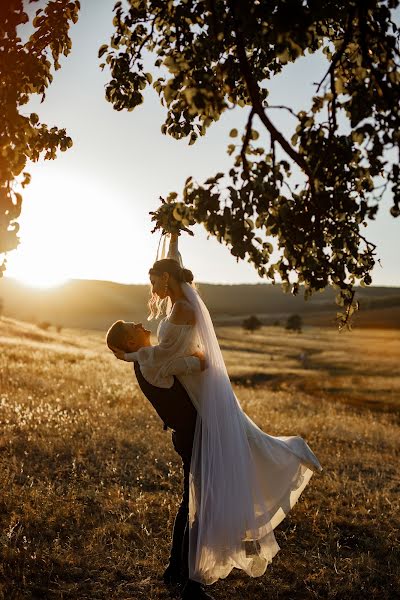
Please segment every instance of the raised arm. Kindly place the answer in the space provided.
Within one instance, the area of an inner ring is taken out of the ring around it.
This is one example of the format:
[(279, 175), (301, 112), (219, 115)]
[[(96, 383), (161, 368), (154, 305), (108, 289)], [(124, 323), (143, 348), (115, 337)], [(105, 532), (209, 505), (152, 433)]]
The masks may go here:
[(175, 260), (179, 263), (181, 267), (183, 267), (183, 263), (181, 255), (179, 252), (178, 247), (178, 234), (171, 234), (171, 235), (168, 252), (167, 257)]

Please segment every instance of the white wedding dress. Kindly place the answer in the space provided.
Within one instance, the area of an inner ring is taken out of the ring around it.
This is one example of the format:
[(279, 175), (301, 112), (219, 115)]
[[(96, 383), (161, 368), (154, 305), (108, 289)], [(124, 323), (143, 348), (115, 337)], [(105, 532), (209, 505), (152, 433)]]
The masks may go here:
[(181, 356), (189, 355), (200, 348), (206, 353), (208, 369), (199, 374), (179, 375), (179, 379), (186, 389), (198, 413), (194, 439), (190, 475), (189, 508), (189, 578), (207, 585), (227, 576), (235, 566), (253, 577), (261, 576), (279, 549), (273, 531), (297, 501), (315, 470), (322, 470), (320, 463), (305, 441), (299, 436), (277, 437), (266, 434), (244, 413), (232, 389), (208, 312), (194, 288), (184, 282), (182, 288), (188, 301), (196, 310), (196, 325), (177, 325), (165, 317), (158, 326), (158, 346), (141, 349), (137, 352), (125, 355), (127, 360), (138, 360), (140, 365), (147, 364), (155, 369), (154, 385), (161, 385), (163, 370), (167, 363)]

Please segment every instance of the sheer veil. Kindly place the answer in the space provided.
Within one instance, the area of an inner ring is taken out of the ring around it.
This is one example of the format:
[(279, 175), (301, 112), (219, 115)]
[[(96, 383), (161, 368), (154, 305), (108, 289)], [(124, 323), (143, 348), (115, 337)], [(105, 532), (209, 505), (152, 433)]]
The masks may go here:
[(267, 566), (279, 549), (273, 531), (294, 504), (311, 477), (313, 469), (322, 470), (321, 465), (304, 440), (297, 436), (280, 438), (267, 435), (244, 413), (232, 388), (208, 309), (195, 289), (187, 283), (182, 283), (182, 289), (187, 299), (195, 309), (199, 340), (206, 356), (207, 368), (200, 377), (199, 410), (193, 446), (190, 479), (189, 522), (189, 578), (208, 584), (227, 576), (234, 567), (244, 570), (249, 575), (255, 577), (263, 574)]
[(260, 492), (257, 488), (252, 466), (250, 450), (241, 414), (227, 374), (225, 365), (208, 311), (197, 292), (189, 284), (181, 284), (185, 295), (195, 309), (199, 339), (207, 358), (207, 368), (201, 377), (200, 402), (200, 414), (197, 423), (193, 446), (190, 480), (189, 525), (189, 577), (207, 584), (227, 576), (234, 566), (245, 569), (249, 574), (262, 574), (265, 570), (266, 562), (256, 552), (250, 557), (252, 541), (264, 538), (268, 539), (268, 558), (271, 559), (278, 549), (269, 521), (269, 514), (263, 506)]
[(198, 415), (193, 444), (189, 490), (189, 577), (207, 585), (227, 576), (235, 566), (253, 577), (262, 575), (279, 549), (273, 531), (297, 500), (315, 470), (322, 470), (320, 463), (304, 440), (300, 436), (276, 437), (264, 433), (243, 411), (233, 390), (208, 309), (195, 288), (187, 283), (181, 283), (182, 291), (194, 309), (199, 342), (206, 356), (207, 369), (198, 376)]

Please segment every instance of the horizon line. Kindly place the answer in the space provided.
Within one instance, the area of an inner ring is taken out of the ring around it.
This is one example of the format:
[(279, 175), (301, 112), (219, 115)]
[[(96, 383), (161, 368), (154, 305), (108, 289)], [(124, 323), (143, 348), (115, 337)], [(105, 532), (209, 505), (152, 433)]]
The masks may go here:
[[(113, 280), (93, 278), (73, 277), (67, 278), (62, 282), (52, 285), (36, 285), (25, 282), (18, 278), (4, 274), (0, 279), (11, 280), (23, 287), (38, 290), (48, 290), (60, 288), (71, 282), (81, 281), (84, 282), (93, 282), (129, 286), (146, 286), (151, 284), (148, 282), (125, 282)], [(280, 286), (284, 282), (276, 282), (275, 284), (270, 281), (248, 282), (233, 282), (235, 283), (223, 282), (194, 281), (196, 285), (234, 286), (252, 286), (263, 285)], [(366, 286), (362, 286), (359, 284), (355, 284), (354, 287), (363, 289), (374, 288), (400, 288), (400, 285), (390, 284), (373, 284)], [(322, 290), (333, 287), (333, 284), (329, 284)], [(304, 283), (300, 283), (300, 287), (304, 287)]]

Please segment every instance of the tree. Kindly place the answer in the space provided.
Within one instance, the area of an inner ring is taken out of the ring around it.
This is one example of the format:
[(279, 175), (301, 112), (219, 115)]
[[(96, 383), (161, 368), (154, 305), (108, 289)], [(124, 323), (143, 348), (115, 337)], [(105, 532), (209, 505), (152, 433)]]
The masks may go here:
[(29, 3), (45, 4), (36, 0), (8, 0), (0, 3), (0, 278), (6, 267), (5, 253), (16, 248), (19, 242), (18, 234), (19, 226), (17, 220), (20, 215), (22, 204), (20, 189), (29, 184), (31, 178), (29, 173), (24, 170), (28, 161), (36, 162), (42, 155), (46, 159), (54, 159), (58, 149), (64, 151), (72, 146), (72, 139), (66, 135), (66, 130), (48, 126), (40, 121), (37, 114), (25, 111), (24, 106), (29, 102), (31, 95), (38, 94), (44, 101), (46, 90), (53, 79), (52, 71), (60, 68), (59, 58), (63, 53), (66, 57), (71, 49), (71, 41), (68, 34), (70, 23), (77, 23), (80, 5), (78, 1), (52, 0), (37, 9), (32, 21), (33, 31), (26, 41), (21, 40), (21, 27), (31, 21), (27, 12)]
[[(156, 0), (129, 0), (127, 9), (119, 2), (115, 3), (114, 31), (110, 45), (105, 44), (98, 50), (111, 70), (111, 79), (106, 89), (106, 97), (117, 110), (132, 110), (142, 103), (144, 89), (151, 84), (168, 112), (161, 132), (194, 143), (227, 110), (240, 105), (248, 111), (247, 125), (240, 139), (237, 129), (233, 129), (227, 151), (234, 158), (229, 173), (217, 173), (200, 185), (189, 176), (180, 195), (170, 192), (153, 215), (156, 228), (171, 231), (199, 222), (239, 259), (248, 259), (260, 274), (273, 282), (280, 276), (285, 291), (297, 294), (302, 285), (305, 298), (331, 284), (338, 288), (337, 302), (346, 308), (340, 322), (345, 325), (357, 305), (354, 300), (354, 284), (369, 285), (377, 247), (362, 234), (363, 225), (375, 217), (385, 189), (392, 194), (392, 216), (399, 216), (400, 190), (398, 160), (400, 121), (398, 108), (400, 103), (399, 36), (393, 17), (400, 0), (178, 0), (171, 2)], [(327, 61), (326, 74), (316, 87), (311, 104), (297, 113), (289, 106), (271, 106), (268, 101), (268, 81), (305, 54), (323, 52)], [(287, 111), (293, 119), (293, 136), (287, 140), (275, 125), (273, 113), (277, 110)], [(143, 53), (155, 59), (153, 72), (144, 72)], [(258, 141), (261, 131), (270, 141), (266, 149)], [(274, 248), (280, 254), (277, 262), (270, 259)], [(302, 173), (301, 183), (293, 185)]]
[(258, 318), (258, 317), (253, 315), (245, 319), (244, 319), (242, 323), (242, 327), (246, 330), (252, 332), (257, 330), (261, 328), (262, 327), (262, 323)]
[(294, 315), (289, 316), (287, 320), (286, 326), (285, 328), (290, 331), (295, 331), (301, 333), (302, 329), (302, 319), (298, 314), (294, 314)]

